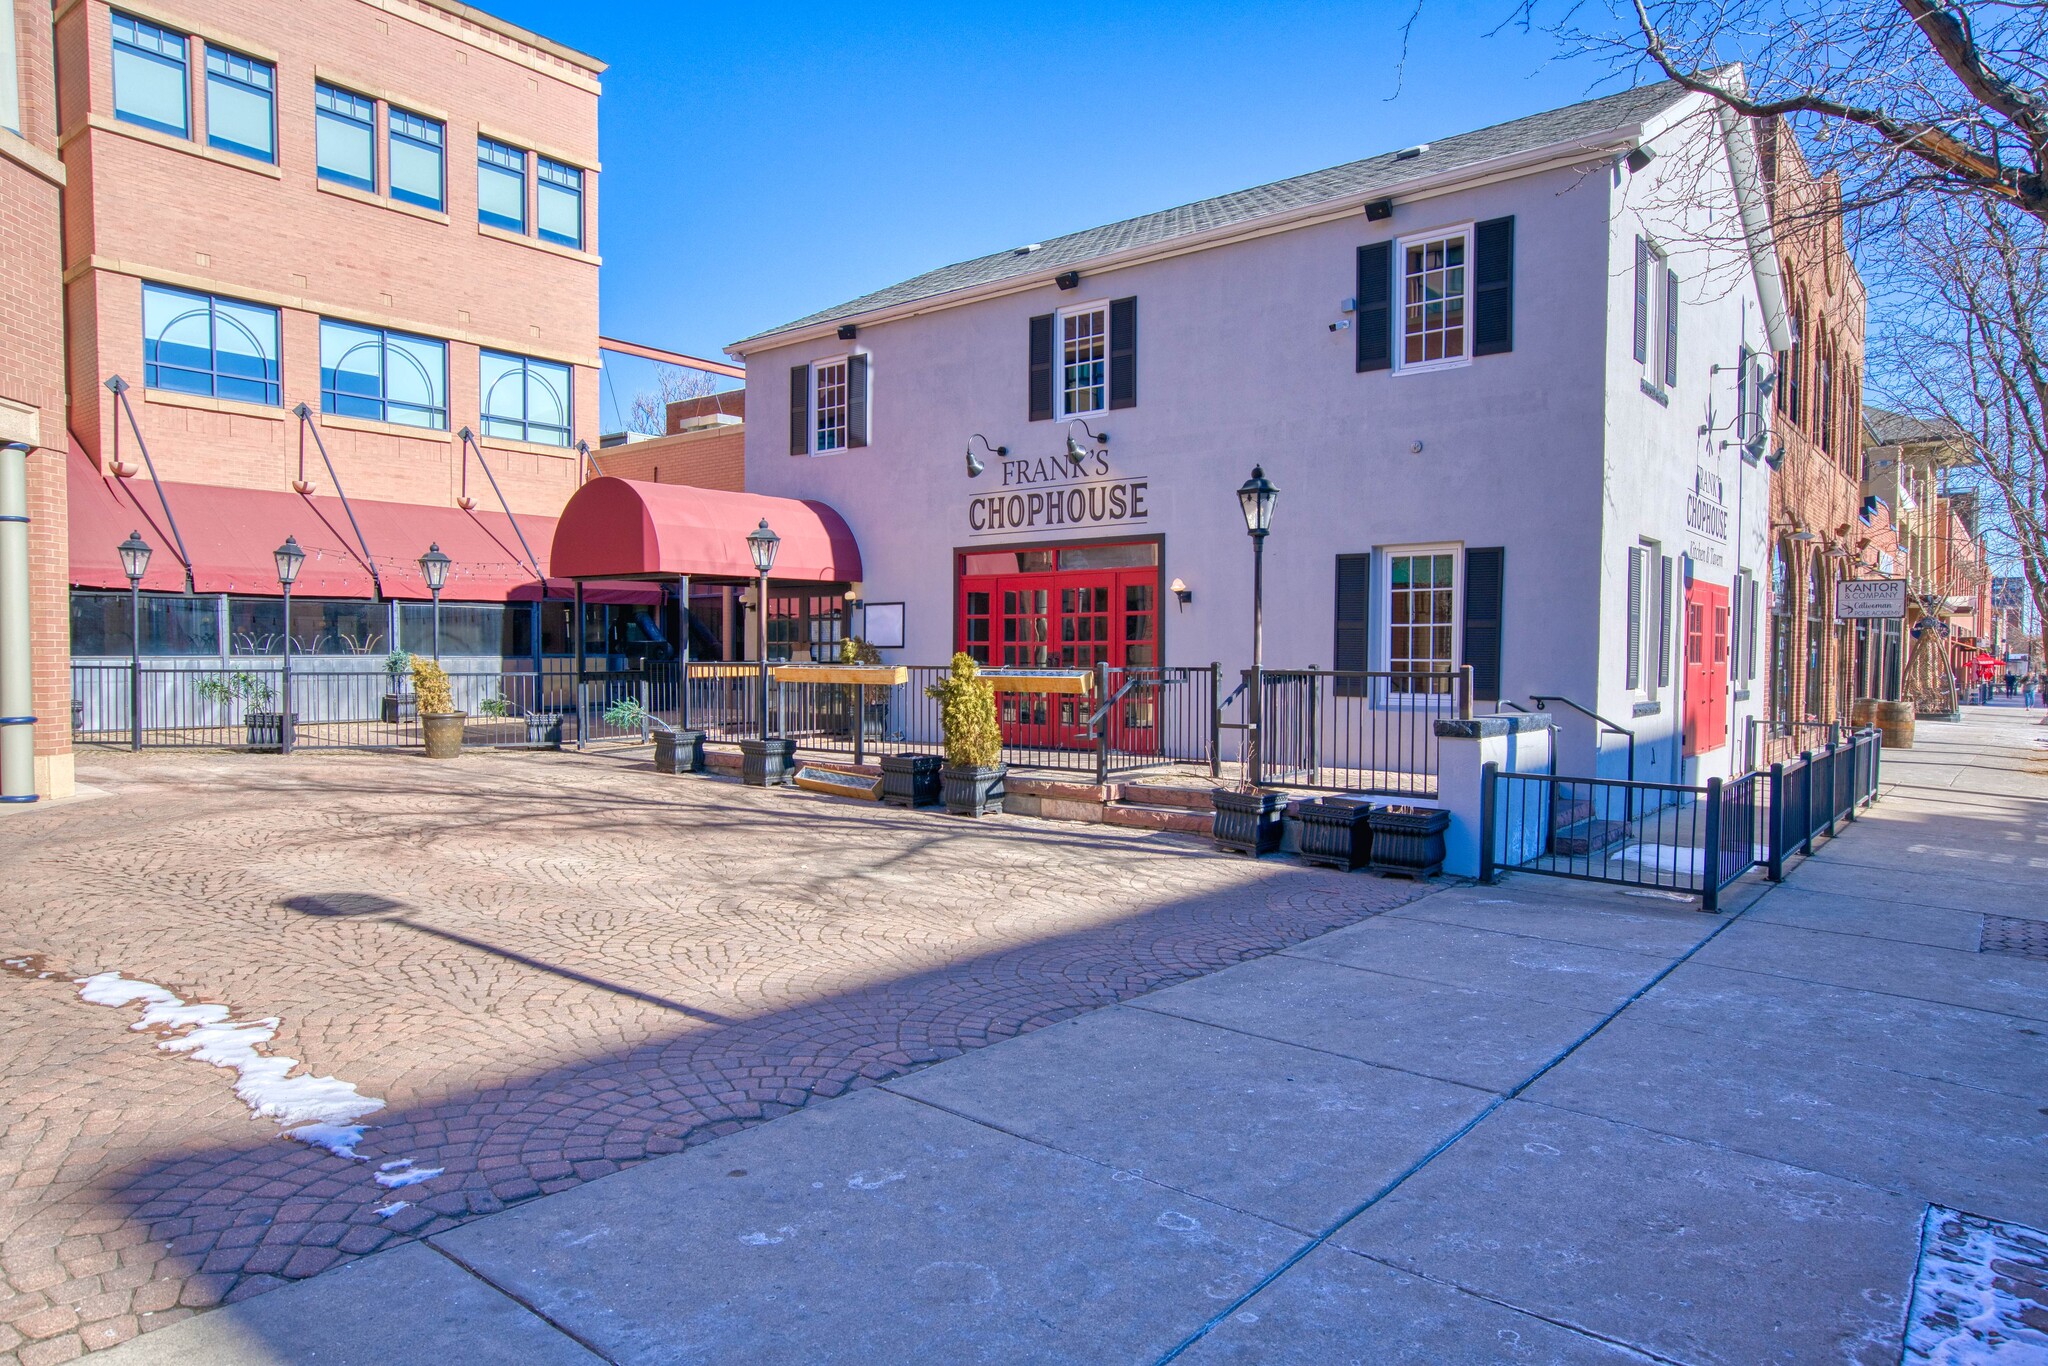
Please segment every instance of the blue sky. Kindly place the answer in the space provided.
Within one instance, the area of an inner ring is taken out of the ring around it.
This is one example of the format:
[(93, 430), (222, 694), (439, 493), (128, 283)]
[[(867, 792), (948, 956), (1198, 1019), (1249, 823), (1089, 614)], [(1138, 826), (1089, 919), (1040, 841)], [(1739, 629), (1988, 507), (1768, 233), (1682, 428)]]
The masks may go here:
[[(1606, 73), (1598, 63), (1559, 60), (1545, 34), (1491, 33), (1511, 8), (1508, 0), (1431, 0), (1416, 27), (1397, 94), (1404, 3), (1100, 3), (1064, 6), (751, 4), (691, 7), (630, 1), (480, 0), (491, 11), (608, 61), (602, 105), (602, 320), (606, 333), (715, 358), (729, 342), (935, 266), (1508, 119), (1588, 96)], [(647, 367), (624, 364), (610, 378), (621, 403), (648, 380)], [(620, 426), (607, 396), (604, 427)]]

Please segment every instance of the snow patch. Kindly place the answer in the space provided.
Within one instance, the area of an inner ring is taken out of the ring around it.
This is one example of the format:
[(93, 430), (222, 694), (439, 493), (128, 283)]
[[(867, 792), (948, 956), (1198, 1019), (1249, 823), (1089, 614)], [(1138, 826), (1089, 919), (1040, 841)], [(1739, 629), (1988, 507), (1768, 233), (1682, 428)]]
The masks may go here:
[(378, 1207), (374, 1211), (379, 1217), (388, 1218), (412, 1206), (412, 1202), (404, 1200), (397, 1200), (386, 1205)]
[(1930, 1204), (1924, 1216), (1922, 1246), (1901, 1360), (1907, 1366), (1976, 1366), (1995, 1362), (2002, 1366), (2043, 1366), (2048, 1363), (2048, 1334), (2026, 1321), (2040, 1322), (2048, 1310), (2048, 1233)]
[[(273, 1119), (287, 1139), (322, 1149), (348, 1161), (369, 1161), (356, 1150), (368, 1126), (355, 1122), (386, 1107), (385, 1100), (362, 1095), (354, 1084), (330, 1076), (293, 1075), (299, 1061), (258, 1051), (275, 1038), (280, 1019), (236, 1020), (226, 1005), (188, 1003), (160, 985), (124, 976), (115, 970), (76, 980), (83, 1001), (110, 1007), (142, 1006), (142, 1015), (131, 1029), (160, 1032), (157, 1048), (236, 1072), (235, 1093), (256, 1116)], [(415, 1184), (441, 1175), (444, 1169), (419, 1167), (409, 1158), (385, 1163), (376, 1175), (378, 1185), (389, 1188)], [(407, 1203), (399, 1202), (378, 1212), (395, 1213)]]

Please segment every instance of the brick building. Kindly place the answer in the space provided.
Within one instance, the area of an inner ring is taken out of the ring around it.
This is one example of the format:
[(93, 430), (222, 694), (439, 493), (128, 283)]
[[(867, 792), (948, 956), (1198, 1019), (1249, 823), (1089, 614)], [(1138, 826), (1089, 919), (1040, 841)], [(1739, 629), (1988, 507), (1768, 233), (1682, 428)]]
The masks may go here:
[[(26, 697), (0, 696), (0, 716), (40, 718), (40, 724), (1, 724), (0, 755), (5, 794), (16, 797), (68, 794), (72, 786), (68, 727), (54, 722), (68, 713), (66, 582), (65, 408), (61, 281), (62, 194), (67, 172), (61, 161), (50, 7), (38, 0), (8, 0), (0, 9), (0, 445), (11, 447), (0, 461), (25, 463), (26, 493), (26, 514), (27, 591), (9, 583), (18, 601), (0, 613), (0, 671), (23, 670)], [(0, 464), (0, 479), (18, 477)]]
[(592, 454), (594, 463), (601, 474), (644, 482), (677, 484), (739, 492), (744, 486), (744, 430), (745, 390), (739, 389), (668, 403), (665, 410), (665, 434), (658, 436), (623, 434), (607, 437), (603, 446)]

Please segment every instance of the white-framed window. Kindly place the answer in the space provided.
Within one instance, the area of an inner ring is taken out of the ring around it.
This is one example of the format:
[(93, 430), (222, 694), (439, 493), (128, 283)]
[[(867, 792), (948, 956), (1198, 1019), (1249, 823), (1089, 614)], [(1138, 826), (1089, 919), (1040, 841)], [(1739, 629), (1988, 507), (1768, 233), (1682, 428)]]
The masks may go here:
[(1392, 675), (1388, 690), (1394, 694), (1427, 694), (1447, 691), (1458, 665), (1459, 549), (1455, 544), (1388, 548), (1384, 553), (1387, 633), (1384, 656)]
[(1679, 277), (1670, 264), (1668, 254), (1647, 236), (1638, 235), (1635, 240), (1633, 323), (1634, 356), (1642, 367), (1644, 381), (1660, 391), (1675, 385), (1677, 378), (1677, 340), (1679, 305)]
[(813, 451), (820, 454), (844, 449), (848, 446), (849, 424), (849, 397), (848, 358), (842, 357), (814, 363), (812, 367), (813, 407)]
[(1625, 686), (1654, 702), (1658, 697), (1660, 685), (1668, 681), (1668, 628), (1670, 563), (1662, 557), (1660, 543), (1646, 538), (1628, 550), (1626, 669)]
[(1470, 357), (1470, 224), (1400, 239), (1398, 265), (1402, 309), (1399, 324), (1399, 368), (1405, 371), (1466, 363)]
[(1057, 340), (1059, 351), (1059, 418), (1090, 416), (1107, 410), (1108, 400), (1109, 304), (1105, 301), (1060, 311), (1056, 316)]

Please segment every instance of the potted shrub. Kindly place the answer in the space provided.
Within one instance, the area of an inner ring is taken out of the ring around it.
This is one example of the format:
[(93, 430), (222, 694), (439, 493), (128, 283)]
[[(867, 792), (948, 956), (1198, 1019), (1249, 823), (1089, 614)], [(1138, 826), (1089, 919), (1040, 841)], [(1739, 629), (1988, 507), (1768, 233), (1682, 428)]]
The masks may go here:
[(455, 708), (447, 674), (437, 662), (415, 656), (410, 664), (418, 714), (423, 729), (426, 758), (445, 759), (459, 757), (462, 749), (467, 716)]
[(387, 693), (382, 698), (382, 720), (385, 725), (394, 725), (413, 719), (417, 715), (416, 697), (405, 688), (411, 672), (412, 656), (406, 651), (393, 651), (385, 657), (382, 666), (388, 681)]
[(246, 745), (251, 749), (272, 750), (282, 749), (284, 718), (281, 713), (271, 710), (277, 699), (277, 692), (267, 675), (246, 671), (239, 671), (224, 678), (215, 676), (204, 678), (195, 686), (198, 696), (225, 706), (240, 705), (243, 709)]
[(1372, 841), (1372, 829), (1369, 823), (1370, 804), (1360, 799), (1336, 797), (1304, 803), (1296, 810), (1299, 856), (1306, 862), (1345, 871), (1357, 870), (1368, 862)]
[[(604, 710), (603, 719), (610, 726), (621, 729), (641, 727), (651, 730), (655, 749), (654, 766), (657, 772), (668, 774), (701, 772), (703, 768), (703, 733), (699, 731), (684, 731), (669, 726), (647, 709), (637, 697), (617, 699)], [(561, 722), (557, 716), (555, 738), (559, 744)]]
[(949, 814), (975, 816), (1003, 810), (1005, 767), (1001, 761), (1002, 740), (992, 684), (980, 678), (977, 662), (966, 653), (955, 653), (947, 677), (927, 688), (927, 694), (940, 702), (945, 762), (940, 771), (942, 796)]
[(1417, 878), (1434, 876), (1441, 872), (1445, 856), (1445, 837), (1450, 821), (1450, 813), (1445, 809), (1390, 805), (1375, 807), (1370, 818), (1372, 836), (1369, 866), (1373, 871)]

